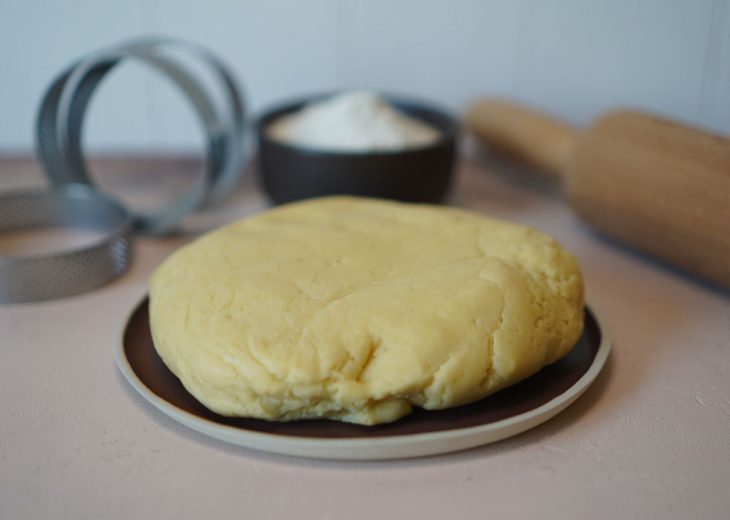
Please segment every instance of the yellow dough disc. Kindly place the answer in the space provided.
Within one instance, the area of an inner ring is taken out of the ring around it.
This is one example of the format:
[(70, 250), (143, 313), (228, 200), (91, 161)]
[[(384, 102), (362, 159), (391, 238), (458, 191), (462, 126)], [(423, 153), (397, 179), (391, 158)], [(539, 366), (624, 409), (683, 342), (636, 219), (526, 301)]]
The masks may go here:
[(583, 327), (583, 285), (575, 259), (550, 238), (534, 230), (457, 209), (346, 197), (331, 197), (284, 206), (211, 232), (171, 255), (153, 275), (150, 292), (150, 314), (154, 345), (167, 366), (199, 401), (218, 414), (284, 421), (307, 418), (329, 418), (367, 425), (393, 421), (409, 413), (413, 405), (429, 409), (447, 408), (474, 401), (519, 381), (565, 355), (578, 339)]

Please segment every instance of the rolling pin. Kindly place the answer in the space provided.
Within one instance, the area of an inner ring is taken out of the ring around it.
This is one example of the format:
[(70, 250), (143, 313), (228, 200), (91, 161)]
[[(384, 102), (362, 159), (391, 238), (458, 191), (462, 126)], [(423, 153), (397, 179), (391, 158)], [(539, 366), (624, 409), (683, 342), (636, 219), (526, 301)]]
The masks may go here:
[(581, 131), (536, 110), (501, 100), (482, 100), (468, 107), (464, 116), (464, 124), (480, 141), (496, 151), (555, 175), (562, 180), (569, 203), (582, 218), (601, 232), (695, 274), (730, 288), (730, 139), (640, 112), (616, 111), (602, 117), (586, 130)]

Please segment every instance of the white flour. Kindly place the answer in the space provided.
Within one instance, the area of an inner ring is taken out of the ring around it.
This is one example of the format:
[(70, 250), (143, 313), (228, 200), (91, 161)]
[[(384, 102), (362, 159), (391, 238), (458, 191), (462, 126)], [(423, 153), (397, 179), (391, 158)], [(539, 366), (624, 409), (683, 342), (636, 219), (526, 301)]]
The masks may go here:
[(365, 152), (372, 151), (392, 151), (423, 146), (433, 143), (439, 138), (439, 132), (430, 126), (400, 112), (390, 106), (376, 94), (368, 92), (353, 92), (341, 94), (319, 102), (313, 103), (294, 113), (282, 117), (271, 124), (267, 130), (269, 137), (281, 142), (325, 150)]

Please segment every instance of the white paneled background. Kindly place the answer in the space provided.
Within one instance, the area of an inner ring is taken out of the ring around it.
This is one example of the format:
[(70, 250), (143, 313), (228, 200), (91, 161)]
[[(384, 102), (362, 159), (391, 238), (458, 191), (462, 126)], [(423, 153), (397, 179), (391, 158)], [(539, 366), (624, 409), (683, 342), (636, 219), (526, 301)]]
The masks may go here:
[[(304, 0), (172, 0), (76, 1), (0, 0), (0, 151), (24, 151), (32, 149), (35, 110), (46, 85), (63, 67), (88, 51), (138, 35), (159, 34), (188, 38), (210, 47), (228, 63), (244, 85), (253, 115), (265, 105), (301, 94), (346, 87), (367, 87), (428, 97), (458, 111), (469, 100), (481, 95), (506, 95), (532, 103), (581, 126), (608, 108), (628, 105), (645, 108), (730, 134), (730, 0)], [(139, 66), (128, 65), (115, 72), (96, 95), (86, 127), (86, 141), (93, 148), (107, 150), (152, 149), (183, 149), (199, 145), (196, 120), (174, 89)]]

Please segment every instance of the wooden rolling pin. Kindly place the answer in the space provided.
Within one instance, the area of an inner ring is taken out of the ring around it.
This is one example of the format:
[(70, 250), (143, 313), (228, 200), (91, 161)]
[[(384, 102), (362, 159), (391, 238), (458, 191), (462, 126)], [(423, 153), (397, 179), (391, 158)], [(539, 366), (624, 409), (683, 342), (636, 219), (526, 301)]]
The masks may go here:
[(639, 112), (619, 111), (606, 114), (585, 131), (580, 131), (535, 110), (500, 100), (484, 100), (471, 105), (465, 113), (465, 124), (479, 140), (499, 152), (557, 175), (562, 179), (569, 202), (580, 216), (604, 233), (723, 286), (730, 287), (730, 139)]

